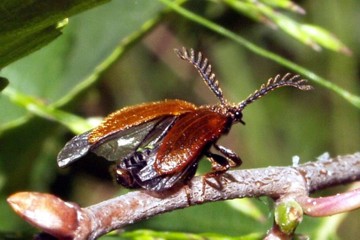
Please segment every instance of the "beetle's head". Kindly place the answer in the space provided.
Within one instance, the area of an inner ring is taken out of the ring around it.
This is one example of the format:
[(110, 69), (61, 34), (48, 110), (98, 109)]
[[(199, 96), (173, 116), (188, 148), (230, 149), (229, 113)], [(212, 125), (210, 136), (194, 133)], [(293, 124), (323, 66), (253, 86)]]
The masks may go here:
[(243, 124), (244, 126), (245, 124), (245, 123), (242, 119), (243, 116), (242, 111), (239, 107), (235, 106), (228, 106), (226, 107), (227, 111), (227, 112), (230, 116), (233, 121), (233, 123), (239, 122)]

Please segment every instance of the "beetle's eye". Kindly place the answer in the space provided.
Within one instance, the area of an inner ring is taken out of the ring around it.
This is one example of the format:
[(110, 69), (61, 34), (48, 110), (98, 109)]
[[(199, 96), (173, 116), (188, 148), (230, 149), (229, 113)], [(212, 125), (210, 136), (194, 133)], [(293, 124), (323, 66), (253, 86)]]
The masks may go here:
[(236, 116), (234, 117), (238, 120), (241, 120), (242, 118), (242, 113), (239, 111), (235, 111), (234, 115)]
[(242, 115), (243, 116), (241, 111), (235, 111), (234, 114), (235, 121), (241, 122), (241, 123), (245, 125), (245, 123), (242, 119)]

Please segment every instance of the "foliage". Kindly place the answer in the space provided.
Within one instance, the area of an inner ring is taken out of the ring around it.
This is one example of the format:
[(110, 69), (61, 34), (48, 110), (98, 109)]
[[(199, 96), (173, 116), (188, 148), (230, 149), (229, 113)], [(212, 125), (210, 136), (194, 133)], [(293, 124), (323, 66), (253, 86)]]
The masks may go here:
[[(0, 4), (0, 66), (4, 67), (0, 73), (0, 110), (0, 231), (15, 232), (20, 229), (33, 230), (19, 219), (8, 207), (5, 200), (9, 194), (19, 190), (51, 192), (85, 205), (105, 199), (120, 193), (119, 187), (111, 185), (106, 163), (90, 159), (65, 170), (58, 169), (55, 160), (57, 152), (71, 136), (68, 131), (79, 133), (95, 125), (98, 119), (87, 117), (102, 116), (126, 105), (166, 98), (179, 98), (200, 104), (210, 102), (208, 90), (202, 87), (196, 73), (188, 71), (172, 52), (172, 48), (184, 46), (203, 51), (211, 61), (227, 98), (238, 103), (268, 78), (280, 72), (297, 72), (313, 81), (316, 89), (311, 93), (299, 93), (289, 90), (282, 91), (246, 110), (244, 119), (247, 123), (246, 127), (237, 127), (223, 141), (240, 155), (245, 162), (243, 168), (273, 165), (289, 165), (291, 156), (298, 153), (305, 162), (327, 150), (334, 155), (357, 151), (360, 140), (359, 111), (360, 105), (357, 66), (359, 47), (356, 14), (360, 8), (360, 3), (354, 0), (336, 1), (302, 1), (302, 8), (287, 0), (237, 1), (174, 1), (164, 0), (154, 1), (138, 0), (113, 1), (85, 12), (82, 11), (106, 1), (73, 1), (73, 6), (66, 5), (64, 0), (56, 4), (36, 6), (35, 1), (7, 0)], [(134, 225), (134, 229), (144, 228), (162, 231), (201, 232), (213, 232), (215, 237), (224, 234), (234, 236), (265, 232), (272, 223), (267, 218), (269, 207), (267, 201), (234, 200), (229, 202), (204, 205), (174, 212)], [(360, 234), (359, 230), (344, 222), (356, 221), (356, 211), (352, 219), (339, 216), (323, 219), (305, 219), (298, 231), (322, 239), (336, 238), (336, 231), (344, 239)], [(202, 169), (206, 171), (206, 162)]]

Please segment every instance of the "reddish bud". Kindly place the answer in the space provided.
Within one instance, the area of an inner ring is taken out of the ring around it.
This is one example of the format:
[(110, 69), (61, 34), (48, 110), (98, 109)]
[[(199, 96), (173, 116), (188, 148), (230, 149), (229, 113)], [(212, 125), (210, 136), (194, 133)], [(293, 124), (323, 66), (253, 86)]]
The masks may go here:
[(78, 228), (78, 216), (80, 208), (78, 205), (71, 203), (65, 202), (54, 195), (34, 192), (19, 192), (10, 196), (7, 200), (10, 205), (19, 216), (34, 226), (52, 235), (62, 239), (73, 238), (75, 230)]

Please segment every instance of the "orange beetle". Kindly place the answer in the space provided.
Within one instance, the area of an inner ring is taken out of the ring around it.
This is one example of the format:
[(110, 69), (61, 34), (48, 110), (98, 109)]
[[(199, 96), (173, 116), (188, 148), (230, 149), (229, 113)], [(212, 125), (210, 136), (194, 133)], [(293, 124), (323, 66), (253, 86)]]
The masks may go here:
[[(199, 52), (195, 55), (193, 50), (183, 48), (182, 51), (174, 50), (180, 58), (189, 62), (196, 68), (203, 80), (220, 101), (217, 105), (196, 106), (191, 103), (180, 100), (168, 100), (142, 104), (124, 108), (111, 114), (97, 127), (80, 135), (76, 136), (66, 144), (59, 154), (57, 160), (59, 166), (63, 167), (91, 152), (103, 157), (109, 161), (116, 161), (116, 179), (118, 183), (128, 188), (143, 188), (155, 191), (161, 191), (171, 188), (176, 185), (185, 183), (194, 176), (200, 159), (204, 155), (211, 161), (213, 172), (218, 173), (224, 172), (231, 167), (239, 166), (242, 162), (235, 152), (215, 143), (223, 134), (227, 134), (233, 124), (237, 122), (245, 124), (242, 120), (242, 111), (247, 105), (278, 87), (289, 86), (305, 91), (313, 88), (297, 75), (286, 74), (282, 77), (278, 75), (270, 80), (246, 99), (238, 104), (231, 104), (225, 99), (207, 59)], [(209, 151), (212, 145), (218, 154)]]

